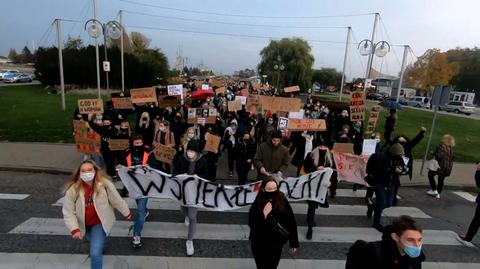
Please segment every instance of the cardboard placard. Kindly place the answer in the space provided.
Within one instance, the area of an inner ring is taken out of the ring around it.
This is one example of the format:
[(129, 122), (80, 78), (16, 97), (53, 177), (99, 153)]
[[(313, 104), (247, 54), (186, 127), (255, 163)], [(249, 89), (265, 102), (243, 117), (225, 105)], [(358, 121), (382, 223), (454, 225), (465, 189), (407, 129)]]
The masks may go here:
[(178, 84), (176, 85), (168, 85), (167, 88), (168, 95), (173, 96), (182, 95), (183, 93), (183, 86), (182, 84)]
[(225, 94), (226, 89), (225, 87), (221, 87), (216, 89), (215, 90), (216, 95), (220, 94), (223, 95)]
[(242, 105), (240, 100), (235, 100), (233, 101), (228, 101), (228, 111), (230, 111), (234, 112), (238, 111), (242, 109)]
[(215, 153), (218, 153), (219, 145), (220, 145), (221, 137), (211, 134), (209, 134), (207, 138), (205, 148), (204, 150), (207, 151)]
[(277, 112), (278, 111), (288, 111), (286, 112), (295, 111), (293, 112), (298, 111), (301, 109), (301, 100), (298, 98), (290, 98), (282, 97), (268, 96), (258, 95), (257, 97), (261, 106), (262, 110), (269, 110), (273, 113)]
[(157, 102), (157, 98), (156, 94), (155, 87), (146, 87), (148, 88), (143, 88), (131, 89), (130, 91), (132, 103), (136, 103), (134, 104), (140, 103)]
[(114, 107), (116, 109), (133, 109), (133, 105), (130, 97), (115, 97), (111, 99)]
[(176, 106), (181, 104), (181, 96), (178, 95), (174, 96), (168, 96), (162, 95), (164, 96), (158, 96), (158, 101), (160, 109), (161, 108), (172, 107), (176, 107)]
[(354, 148), (354, 144), (348, 143), (334, 143), (333, 149), (331, 149), (335, 152), (342, 153), (348, 153), (352, 154), (354, 153), (353, 148)]
[(246, 105), (247, 103), (247, 96), (235, 96), (235, 100), (239, 100), (241, 103), (241, 105)]
[(256, 114), (262, 112), (262, 110), (261, 106), (259, 102), (258, 95), (249, 95), (247, 102), (246, 110), (252, 114)]
[(109, 142), (109, 146), (110, 150), (114, 151), (125, 150), (129, 148), (130, 142), (128, 139), (110, 139)]
[(222, 87), (226, 85), (227, 83), (227, 81), (225, 80), (216, 80), (214, 81), (213, 81), (210, 83), (212, 87)]
[(371, 110), (370, 116), (365, 133), (368, 134), (372, 134), (375, 129), (381, 108), (380, 106), (373, 106)]
[(100, 148), (101, 136), (95, 132), (90, 128), (89, 123), (82, 120), (73, 120), (74, 134), (74, 139), (77, 147), (77, 151), (82, 153), (94, 155), (99, 156), (101, 155)]
[(290, 118), (288, 122), (288, 130), (291, 131), (306, 131), (304, 130), (311, 131), (326, 131), (327, 129), (325, 120), (321, 119), (296, 119)]
[(160, 161), (165, 163), (172, 164), (174, 158), (176, 154), (176, 150), (175, 149), (162, 144), (159, 144), (154, 150), (154, 155), (156, 159)]
[(353, 121), (364, 121), (365, 116), (366, 108), (365, 106), (350, 106), (350, 120)]
[(285, 93), (298, 92), (300, 91), (300, 87), (298, 86), (292, 86), (284, 88), (284, 91)]
[(354, 106), (363, 106), (364, 104), (364, 93), (362, 92), (352, 92), (351, 97), (351, 105)]
[(93, 114), (93, 113), (97, 114), (101, 114), (104, 112), (102, 99), (79, 99), (78, 102), (78, 106), (80, 114)]

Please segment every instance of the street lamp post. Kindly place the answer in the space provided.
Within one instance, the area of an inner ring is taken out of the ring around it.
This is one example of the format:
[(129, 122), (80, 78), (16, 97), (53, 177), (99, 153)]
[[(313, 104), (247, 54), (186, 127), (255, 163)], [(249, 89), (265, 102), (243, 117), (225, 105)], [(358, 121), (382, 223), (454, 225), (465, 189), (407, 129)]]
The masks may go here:
[(280, 86), (279, 83), (280, 76), (281, 72), (285, 69), (285, 66), (282, 64), (279, 65), (277, 64), (274, 65), (274, 70), (278, 71), (277, 72), (277, 80), (276, 87), (278, 92)]
[[(369, 60), (371, 58), (373, 62), (373, 57), (376, 56), (380, 58), (384, 57), (390, 50), (390, 44), (386, 41), (380, 41), (374, 44), (371, 40), (365, 39), (358, 44), (358, 48), (361, 55), (364, 56), (369, 56)], [(364, 88), (364, 92), (366, 92), (366, 89), (367, 81), (369, 78), (370, 70), (367, 70), (367, 74), (365, 79)], [(368, 68), (366, 69), (371, 69), (371, 65), (366, 67)]]
[[(85, 24), (85, 29), (88, 33), (90, 37), (97, 39), (101, 35), (103, 34), (104, 40), (104, 44), (105, 62), (108, 62), (107, 47), (107, 38), (118, 39), (122, 36), (123, 30), (122, 26), (119, 22), (115, 21), (108, 21), (107, 23), (103, 24), (99, 21), (95, 19), (89, 19)], [(109, 91), (109, 79), (108, 74), (109, 70), (105, 70), (106, 74), (106, 87)], [(97, 72), (97, 81), (99, 81), (99, 72)], [(100, 88), (98, 94), (100, 99)], [(90, 25), (87, 29), (87, 26), (90, 22)], [(97, 64), (98, 66), (98, 61)], [(123, 87), (123, 82), (122, 85)]]

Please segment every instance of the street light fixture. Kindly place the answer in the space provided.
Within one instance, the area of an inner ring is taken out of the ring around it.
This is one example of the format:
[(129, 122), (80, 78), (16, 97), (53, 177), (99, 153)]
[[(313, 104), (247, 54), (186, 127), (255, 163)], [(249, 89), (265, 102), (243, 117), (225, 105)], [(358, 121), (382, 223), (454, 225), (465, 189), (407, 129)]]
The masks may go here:
[[(105, 69), (106, 75), (106, 84), (107, 92), (109, 89), (109, 78), (108, 74), (110, 67), (109, 67), (107, 51), (107, 38), (116, 40), (120, 38), (122, 34), (122, 26), (119, 22), (115, 21), (108, 21), (107, 23), (103, 24), (99, 21), (95, 19), (89, 19), (85, 24), (85, 29), (90, 37), (97, 39), (99, 37), (103, 34), (104, 40), (104, 46), (105, 60), (108, 64), (108, 68)], [(99, 72), (97, 72), (97, 80), (99, 80)], [(87, 29), (87, 25), (90, 24)], [(98, 64), (98, 58), (97, 60), (97, 66)], [(100, 92), (99, 95), (100, 97)]]
[[(368, 39), (364, 39), (358, 44), (358, 48), (359, 52), (362, 56), (370, 56), (369, 59), (373, 60), (373, 55), (377, 56), (377, 57), (381, 58), (385, 56), (389, 53), (391, 48), (390, 44), (386, 41), (380, 41), (374, 44), (369, 40)], [(370, 70), (367, 70), (367, 74), (365, 80), (365, 84), (364, 91), (366, 91), (367, 80), (369, 79), (368, 74), (370, 74)], [(371, 69), (371, 63), (367, 66), (367, 69), (369, 65)]]

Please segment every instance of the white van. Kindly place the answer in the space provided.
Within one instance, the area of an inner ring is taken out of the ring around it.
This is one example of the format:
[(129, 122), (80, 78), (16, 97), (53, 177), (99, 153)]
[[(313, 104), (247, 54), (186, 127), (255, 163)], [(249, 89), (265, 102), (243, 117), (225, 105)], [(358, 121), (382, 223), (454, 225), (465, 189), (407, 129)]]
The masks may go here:
[(415, 96), (413, 97), (412, 97), (407, 100), (407, 104), (410, 106), (412, 106), (420, 108), (430, 108), (430, 98), (426, 97), (419, 96)]

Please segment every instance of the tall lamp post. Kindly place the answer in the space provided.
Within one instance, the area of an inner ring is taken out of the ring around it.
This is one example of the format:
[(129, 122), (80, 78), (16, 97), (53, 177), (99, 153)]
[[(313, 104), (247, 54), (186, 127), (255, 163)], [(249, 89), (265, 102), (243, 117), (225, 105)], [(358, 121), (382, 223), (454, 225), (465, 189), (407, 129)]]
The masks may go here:
[[(104, 67), (106, 74), (106, 86), (109, 91), (109, 79), (108, 74), (110, 67), (108, 62), (107, 47), (107, 37), (115, 40), (120, 38), (122, 35), (123, 29), (120, 23), (116, 21), (108, 21), (107, 23), (103, 24), (99, 21), (95, 19), (89, 19), (85, 24), (85, 29), (88, 33), (90, 37), (97, 39), (101, 35), (103, 34), (104, 40), (104, 44), (105, 62), (107, 62), (108, 68)], [(99, 72), (97, 72), (97, 81), (99, 81)], [(100, 99), (100, 88), (98, 94)], [(87, 27), (87, 26), (88, 24), (91, 24)]]
[[(390, 52), (390, 44), (386, 41), (380, 41), (374, 44), (370, 40), (366, 39), (364, 39), (358, 44), (358, 48), (361, 55), (364, 56), (369, 56), (369, 60), (371, 58), (373, 62), (373, 57), (374, 55), (380, 58), (384, 57), (384, 56)], [(370, 70), (367, 70), (366, 75), (364, 86), (364, 93), (366, 90), (367, 81), (369, 78)], [(371, 64), (367, 66), (367, 69), (371, 69)]]
[(274, 66), (274, 70), (277, 71), (277, 80), (276, 87), (278, 92), (280, 86), (279, 83), (280, 76), (281, 72), (285, 70), (285, 66), (282, 64), (278, 65), (280, 64), (275, 64)]

